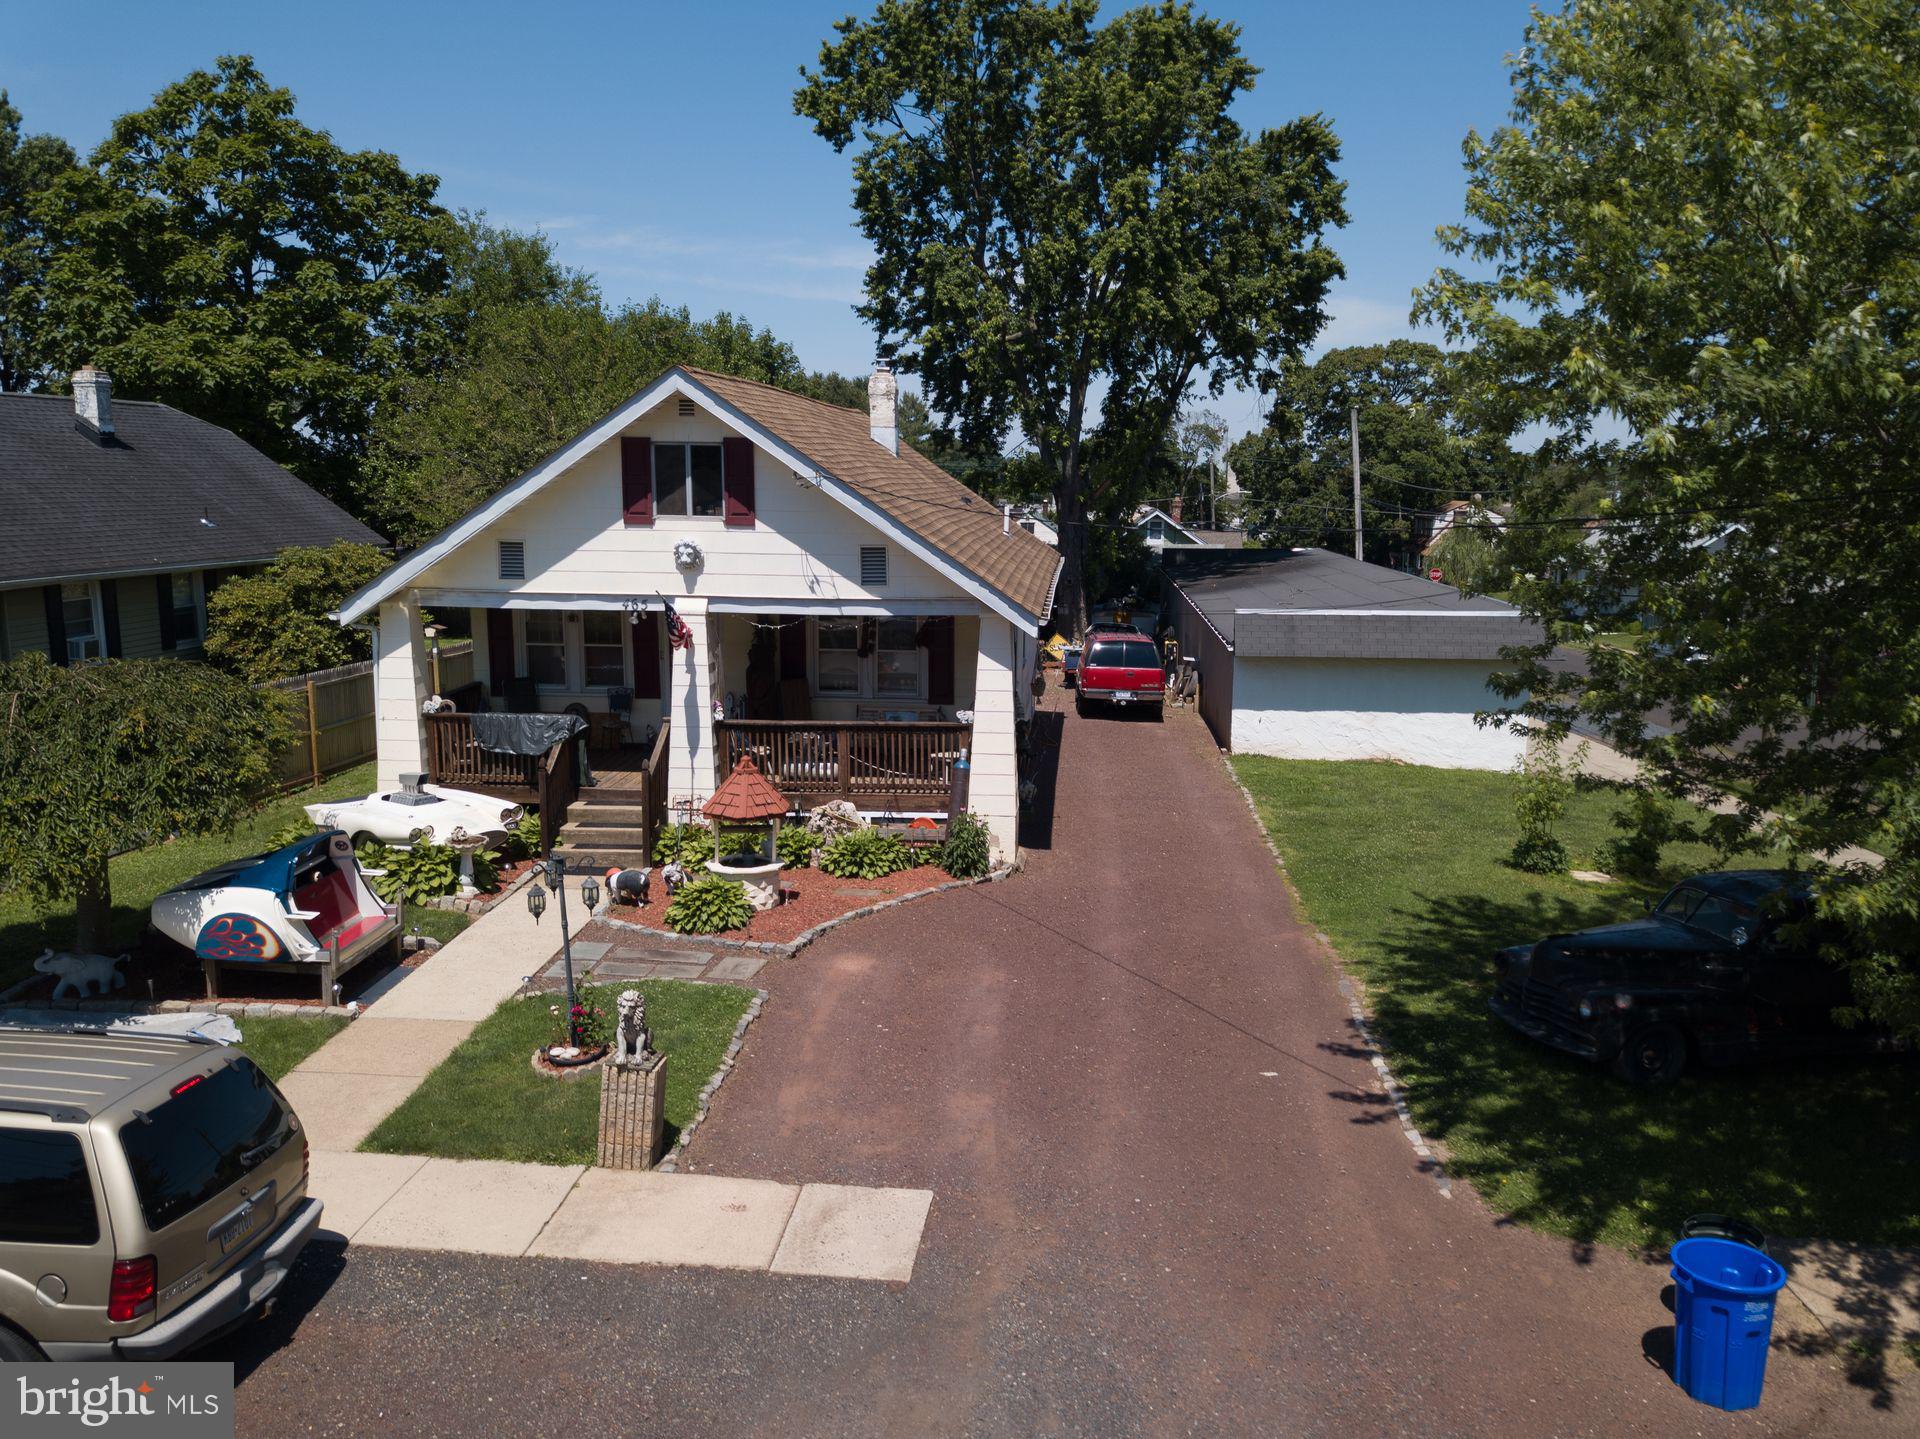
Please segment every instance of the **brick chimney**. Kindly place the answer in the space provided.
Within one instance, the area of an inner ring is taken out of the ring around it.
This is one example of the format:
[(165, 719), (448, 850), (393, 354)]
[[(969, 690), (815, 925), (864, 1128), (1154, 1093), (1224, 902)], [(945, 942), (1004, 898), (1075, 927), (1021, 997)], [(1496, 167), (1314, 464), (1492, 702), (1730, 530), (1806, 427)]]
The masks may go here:
[(1183, 496), (1176, 495), (1171, 499), (1168, 512), (1171, 519), (1178, 524), (1182, 521), (1183, 507)]
[(892, 368), (890, 352), (883, 351), (878, 358), (869, 382), (870, 434), (875, 441), (897, 455), (899, 451), (897, 416), (898, 384)]
[(111, 398), (112, 388), (110, 374), (88, 364), (73, 372), (71, 377), (76, 419), (84, 429), (101, 438), (114, 434)]

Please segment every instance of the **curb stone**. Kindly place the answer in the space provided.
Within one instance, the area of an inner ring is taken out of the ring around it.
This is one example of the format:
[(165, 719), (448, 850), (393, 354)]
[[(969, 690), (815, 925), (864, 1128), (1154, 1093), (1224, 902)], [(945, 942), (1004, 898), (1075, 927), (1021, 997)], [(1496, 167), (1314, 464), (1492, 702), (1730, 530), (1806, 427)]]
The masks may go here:
[(357, 1012), (346, 1006), (316, 1006), (279, 1002), (243, 1001), (116, 1001), (105, 999), (7, 1002), (4, 992), (0, 994), (0, 1003), (14, 1009), (39, 1012), (113, 1013), (127, 1015), (140, 1015), (191, 1012), (216, 1013), (236, 1018), (254, 1017), (353, 1018)]
[(656, 1172), (677, 1172), (679, 1162), (692, 1136), (706, 1116), (713, 1097), (723, 1080), (732, 1069), (743, 1044), (747, 1029), (765, 1005), (769, 993), (763, 989), (755, 989), (755, 996), (737, 1024), (732, 1038), (719, 1064), (697, 1097), (694, 1115), (678, 1134), (674, 1145), (654, 1168)]
[[(1370, 1061), (1394, 1109), (1404, 1136), (1434, 1181), (1442, 1197), (1452, 1199), (1452, 1182), (1441, 1159), (1414, 1125), (1403, 1089), (1391, 1071), (1384, 1050), (1375, 1036), (1365, 1004), (1365, 983), (1348, 971), (1328, 934), (1317, 929), (1313, 935), (1335, 967), (1340, 993), (1347, 1002), (1353, 1023)], [(1284, 859), (1260, 815), (1256, 800), (1232, 767), (1230, 755), (1224, 750), (1218, 751), (1227, 777), (1239, 792), (1298, 912), (1304, 916), (1305, 908), (1291, 880)]]

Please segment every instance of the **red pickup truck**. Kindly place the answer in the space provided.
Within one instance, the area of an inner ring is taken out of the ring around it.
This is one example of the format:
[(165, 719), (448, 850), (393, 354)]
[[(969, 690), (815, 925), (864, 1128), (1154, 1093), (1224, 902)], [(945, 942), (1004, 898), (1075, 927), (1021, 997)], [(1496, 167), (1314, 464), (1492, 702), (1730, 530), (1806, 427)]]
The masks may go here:
[(1091, 703), (1111, 703), (1118, 706), (1150, 706), (1157, 718), (1161, 717), (1164, 695), (1164, 674), (1160, 653), (1153, 641), (1135, 629), (1097, 628), (1087, 634), (1077, 674), (1075, 711), (1084, 716)]

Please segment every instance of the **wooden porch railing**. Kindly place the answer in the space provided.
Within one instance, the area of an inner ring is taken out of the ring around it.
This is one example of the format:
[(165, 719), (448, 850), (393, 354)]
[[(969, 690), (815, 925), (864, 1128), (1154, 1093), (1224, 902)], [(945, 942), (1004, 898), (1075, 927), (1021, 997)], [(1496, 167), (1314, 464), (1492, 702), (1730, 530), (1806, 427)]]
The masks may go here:
[[(950, 722), (820, 721), (722, 721), (716, 722), (718, 778), (724, 778), (741, 756), (750, 754), (765, 774), (798, 808), (807, 809), (831, 800), (847, 800), (862, 808), (910, 813), (948, 811), (954, 807), (956, 779), (965, 777), (955, 764), (972, 747), (971, 725)], [(964, 787), (957, 802), (964, 808)]]
[(643, 768), (643, 852), (651, 858), (660, 829), (667, 821), (667, 810), (670, 746), (669, 742), (670, 724), (664, 719)]
[(499, 753), (482, 748), (474, 738), (471, 714), (461, 713), (440, 713), (423, 716), (426, 722), (428, 778), (435, 784), (484, 793), (520, 803), (538, 803), (538, 772), (545, 756), (525, 756)]

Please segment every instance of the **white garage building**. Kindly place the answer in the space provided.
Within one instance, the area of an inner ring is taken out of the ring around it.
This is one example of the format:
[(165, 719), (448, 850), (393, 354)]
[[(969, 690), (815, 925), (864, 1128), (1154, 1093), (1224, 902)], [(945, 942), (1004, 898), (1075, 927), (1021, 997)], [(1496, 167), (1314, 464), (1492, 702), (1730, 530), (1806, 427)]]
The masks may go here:
[(1475, 714), (1507, 704), (1487, 686), (1504, 646), (1537, 643), (1539, 628), (1511, 605), (1318, 548), (1168, 554), (1166, 613), (1183, 653), (1196, 659), (1200, 709), (1218, 743), (1234, 752), (1312, 759), (1381, 759), (1444, 767), (1505, 769), (1519, 759), (1523, 744), (1510, 730), (1475, 724)]

